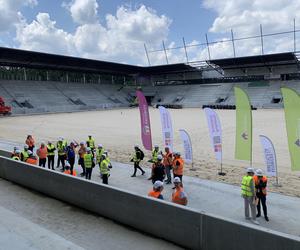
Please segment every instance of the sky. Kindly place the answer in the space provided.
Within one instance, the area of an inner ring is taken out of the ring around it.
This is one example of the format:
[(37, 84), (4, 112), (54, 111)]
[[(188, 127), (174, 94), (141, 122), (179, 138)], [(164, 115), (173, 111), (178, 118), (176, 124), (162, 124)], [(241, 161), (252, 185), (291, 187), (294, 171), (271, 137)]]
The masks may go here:
[[(126, 1), (112, 0), (0, 0), (0, 46), (80, 57), (138, 65), (148, 65), (144, 44), (148, 51), (151, 65), (166, 64), (166, 58), (163, 51), (151, 52), (157, 50), (162, 50), (164, 41), (169, 63), (179, 63), (187, 61), (185, 51), (182, 47), (184, 36), (189, 61), (199, 61), (209, 59), (206, 45), (197, 45), (205, 43), (205, 34), (210, 42), (217, 41), (225, 41), (209, 45), (211, 59), (229, 57), (233, 57), (233, 47), (231, 42), (224, 42), (231, 37), (231, 29), (235, 38), (247, 37), (260, 34), (259, 26), (261, 23), (264, 34), (293, 30), (294, 17), (296, 24), (296, 29), (300, 28), (300, 15), (296, 16), (300, 9), (300, 0), (294, 0), (182, 0), (130, 0)], [(294, 50), (293, 34), (264, 37), (264, 53), (274, 53), (290, 51)], [(236, 56), (256, 55), (261, 53), (260, 38), (236, 41), (235, 46)], [(297, 48), (299, 39), (297, 31), (296, 42)]]

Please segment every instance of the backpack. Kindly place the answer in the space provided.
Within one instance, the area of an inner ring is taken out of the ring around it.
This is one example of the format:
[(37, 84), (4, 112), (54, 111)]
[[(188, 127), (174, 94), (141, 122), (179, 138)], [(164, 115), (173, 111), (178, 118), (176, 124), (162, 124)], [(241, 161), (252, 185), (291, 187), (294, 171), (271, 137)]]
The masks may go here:
[(143, 160), (144, 158), (144, 152), (142, 150), (138, 150), (140, 151), (140, 160)]

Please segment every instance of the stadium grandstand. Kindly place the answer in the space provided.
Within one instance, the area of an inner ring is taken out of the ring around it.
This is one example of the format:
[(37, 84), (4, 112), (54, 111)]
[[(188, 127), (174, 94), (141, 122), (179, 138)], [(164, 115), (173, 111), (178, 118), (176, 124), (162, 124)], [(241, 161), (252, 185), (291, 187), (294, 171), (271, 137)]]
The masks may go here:
[(101, 61), (50, 54), (7, 48), (1, 47), (0, 52), (0, 94), (8, 105), (12, 106), (12, 114), (27, 114), (49, 112), (64, 112), (113, 108), (128, 107), (134, 103), (136, 88), (141, 88), (150, 104), (155, 107), (161, 105), (177, 108), (192, 107), (203, 107), (207, 106), (223, 109), (234, 109), (234, 95), (233, 90), (234, 86), (239, 86), (246, 90), (254, 108), (279, 108), (283, 107), (280, 86), (289, 86), (300, 92), (300, 88), (297, 83), (300, 77), (298, 55), (293, 52), (209, 60), (198, 62), (173, 64), (144, 67)]

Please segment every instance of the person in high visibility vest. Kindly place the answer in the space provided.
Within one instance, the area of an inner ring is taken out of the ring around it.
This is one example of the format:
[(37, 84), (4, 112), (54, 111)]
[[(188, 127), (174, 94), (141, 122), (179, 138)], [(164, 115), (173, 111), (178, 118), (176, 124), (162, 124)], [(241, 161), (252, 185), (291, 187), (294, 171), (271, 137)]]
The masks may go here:
[[(248, 220), (252, 220), (253, 223), (258, 225), (259, 223), (256, 219), (256, 211), (255, 188), (253, 178), (254, 173), (254, 169), (252, 168), (247, 168), (247, 175), (243, 176), (242, 180), (241, 189), (241, 194), (244, 200), (244, 202), (245, 218)], [(250, 206), (251, 214), (251, 218), (249, 216), (249, 208)]]
[(186, 206), (188, 202), (186, 193), (184, 191), (182, 185), (182, 183), (179, 177), (175, 177), (173, 181), (175, 188), (172, 194), (172, 202), (177, 204)]
[(97, 163), (99, 166), (100, 169), (100, 164), (102, 157), (102, 156), (104, 153), (104, 149), (102, 144), (98, 144), (96, 151), (96, 157)]
[(39, 158), (39, 166), (41, 166), (45, 168), (48, 151), (47, 153), (47, 146), (46, 148), (45, 143), (42, 142), (40, 147), (37, 151), (37, 154)]
[(34, 155), (32, 151), (28, 150), (28, 154), (29, 156), (26, 161), (26, 163), (34, 165), (37, 165), (38, 161), (37, 157)]
[(50, 169), (54, 170), (54, 166), (55, 152), (56, 148), (54, 144), (50, 141), (48, 141), (47, 148), (47, 153), (48, 165), (48, 169)]
[(141, 149), (140, 150), (138, 145), (135, 145), (134, 148), (135, 151), (133, 156), (131, 160), (130, 161), (134, 163), (134, 171), (133, 175), (130, 176), (132, 177), (136, 177), (137, 168), (138, 169), (142, 172), (142, 176), (143, 174), (144, 176), (145, 172), (139, 165), (142, 160), (143, 160), (144, 154)]
[(27, 160), (29, 156), (28, 151), (28, 145), (26, 145), (25, 144), (24, 149), (21, 153), (21, 161), (26, 162), (26, 160)]
[(165, 154), (163, 154), (163, 164), (165, 168), (167, 179), (165, 180), (166, 184), (171, 184), (172, 182), (172, 178), (171, 173), (173, 161), (173, 155), (168, 146), (166, 146), (165, 149)]
[(21, 151), (18, 149), (16, 149), (13, 156), (10, 158), (17, 161), (19, 161), (21, 160)]
[(266, 199), (267, 191), (267, 177), (263, 175), (263, 173), (261, 169), (257, 169), (253, 178), (256, 192), (256, 197), (258, 200), (257, 209), (257, 213), (256, 217), (260, 217), (261, 215), (261, 207), (260, 205), (262, 204), (264, 215), (265, 220), (268, 221), (269, 221), (269, 219), (267, 213)]
[(184, 167), (184, 161), (181, 157), (181, 156), (180, 152), (176, 152), (175, 154), (174, 152), (173, 169), (173, 173), (175, 179), (175, 177), (179, 177), (179, 178), (182, 184), (183, 171)]
[(108, 167), (111, 168), (112, 168), (111, 160), (110, 159), (108, 155), (108, 151), (106, 149), (104, 152), (105, 156), (106, 154), (106, 159), (108, 163)]
[(84, 156), (86, 153), (86, 149), (85, 144), (84, 142), (80, 142), (80, 147), (78, 151), (79, 158), (78, 161), (78, 165), (80, 165), (82, 169), (82, 174), (81, 172), (80, 176), (85, 176), (86, 172), (85, 169), (84, 160)]
[(76, 170), (72, 170), (71, 172), (70, 166), (71, 167), (69, 162), (67, 161), (66, 160), (65, 167), (65, 171), (63, 173), (75, 176), (77, 176)]
[(158, 180), (159, 181), (155, 181), (153, 185), (153, 189), (148, 192), (148, 196), (151, 197), (161, 199), (163, 200), (164, 199), (162, 194), (161, 194), (163, 190), (163, 182)]
[(159, 146), (157, 145), (155, 145), (153, 150), (152, 151), (152, 157), (148, 162), (152, 163), (151, 175), (148, 179), (148, 180), (152, 180), (153, 172), (154, 169), (158, 160), (157, 159), (158, 156), (160, 152), (159, 151)]
[(19, 150), (20, 151), (18, 147), (16, 146), (15, 146), (12, 153), (11, 154), (11, 158), (12, 158), (16, 155), (16, 151)]
[(86, 179), (90, 180), (91, 178), (93, 166), (93, 156), (91, 152), (91, 149), (88, 147), (86, 150), (86, 155), (85, 153), (84, 158), (85, 174), (86, 172), (85, 177)]
[(110, 171), (109, 167), (109, 163), (107, 159), (106, 154), (102, 154), (101, 159), (102, 157), (100, 164), (100, 172), (102, 179), (102, 183), (104, 184), (108, 184), (109, 171)]
[(28, 145), (28, 149), (33, 152), (33, 150), (35, 146), (35, 141), (32, 135), (28, 135), (26, 141), (24, 142)]
[(92, 137), (92, 135), (88, 135), (88, 140), (86, 141), (87, 147), (89, 147), (91, 150), (92, 152), (95, 148), (95, 141)]
[(65, 167), (66, 153), (66, 148), (67, 144), (66, 146), (64, 140), (61, 136), (58, 141), (56, 146), (57, 148), (58, 153), (57, 168), (61, 167), (60, 166), (60, 162), (62, 164), (62, 168), (61, 171), (63, 172)]

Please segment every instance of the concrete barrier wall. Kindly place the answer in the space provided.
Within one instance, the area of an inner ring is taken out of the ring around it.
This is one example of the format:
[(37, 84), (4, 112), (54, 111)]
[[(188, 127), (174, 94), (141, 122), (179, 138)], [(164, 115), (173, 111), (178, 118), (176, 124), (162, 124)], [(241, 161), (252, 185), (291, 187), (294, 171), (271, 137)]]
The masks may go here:
[(236, 250), (242, 249), (247, 250), (256, 249), (258, 242), (261, 249), (283, 250), (281, 249), (300, 250), (300, 238), (292, 237), (272, 231), (266, 231), (250, 225), (242, 224), (227, 220), (223, 218), (219, 218), (191, 209), (179, 206), (166, 202), (152, 199), (112, 187), (45, 169), (0, 157), (0, 177), (11, 181), (69, 203), (96, 213), (100, 215), (135, 228), (139, 230), (175, 243), (188, 249), (219, 250), (225, 249)]

